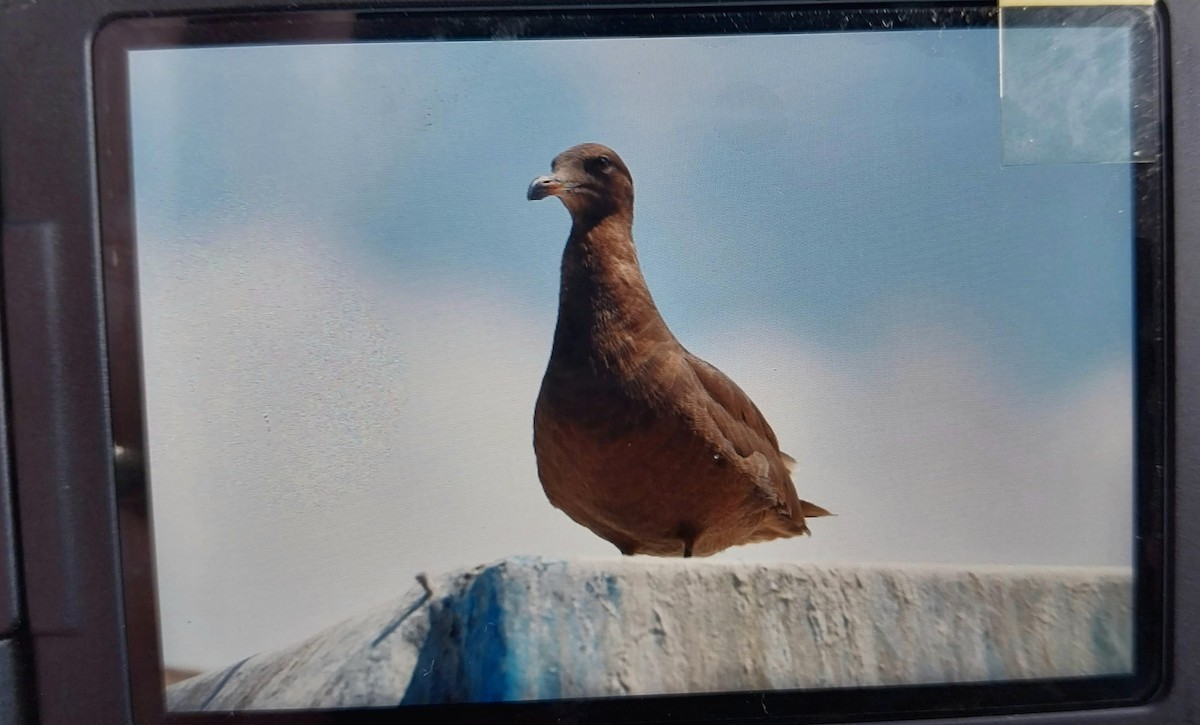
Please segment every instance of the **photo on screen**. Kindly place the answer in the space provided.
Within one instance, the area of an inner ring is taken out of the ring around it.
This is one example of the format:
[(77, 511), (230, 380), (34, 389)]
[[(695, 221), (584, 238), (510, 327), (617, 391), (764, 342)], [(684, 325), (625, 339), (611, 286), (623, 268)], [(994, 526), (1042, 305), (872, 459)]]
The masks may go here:
[[(162, 664), (171, 710), (338, 707), (1029, 680), (1130, 674), (1134, 671), (1137, 498), (1137, 174), (1133, 45), (1126, 27), (1000, 30), (989, 27), (685, 36), (275, 43), (134, 49), (128, 53), (129, 118), (146, 454)], [(1038, 50), (1081, 52), (1098, 71), (1055, 80), (1019, 64)], [(1082, 121), (1074, 130), (1056, 122), (1059, 105)]]

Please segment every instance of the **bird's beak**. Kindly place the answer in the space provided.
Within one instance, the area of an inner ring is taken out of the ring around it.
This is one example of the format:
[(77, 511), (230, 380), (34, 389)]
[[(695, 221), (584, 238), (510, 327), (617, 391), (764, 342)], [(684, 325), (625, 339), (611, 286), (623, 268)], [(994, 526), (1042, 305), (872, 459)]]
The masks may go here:
[(562, 194), (566, 189), (566, 185), (559, 179), (555, 175), (537, 177), (531, 183), (528, 189), (527, 196), (527, 200), (537, 200), (542, 199), (548, 196), (557, 196)]

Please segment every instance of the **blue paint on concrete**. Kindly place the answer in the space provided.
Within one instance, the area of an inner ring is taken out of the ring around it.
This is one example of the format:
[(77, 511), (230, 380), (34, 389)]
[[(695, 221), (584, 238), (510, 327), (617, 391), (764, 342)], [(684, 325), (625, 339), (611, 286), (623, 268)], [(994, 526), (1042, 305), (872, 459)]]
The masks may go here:
[(487, 568), (471, 583), (466, 596), (459, 598), (456, 603), (457, 615), (463, 626), (462, 644), (464, 672), (468, 689), (474, 701), (501, 701), (513, 698), (513, 690), (505, 629), (505, 610), (502, 604), (503, 574), (499, 568)]
[(1120, 673), (1129, 672), (1131, 660), (1128, 652), (1122, 652), (1115, 639), (1113, 629), (1113, 624), (1108, 617), (1100, 615), (1093, 617), (1091, 624), (1092, 645), (1103, 668), (1107, 671), (1113, 673)]
[(995, 642), (991, 638), (985, 637), (982, 641), (985, 665), (989, 679), (998, 680), (1006, 679), (1008, 677), (1007, 668), (1003, 660), (997, 650)]
[(605, 574), (606, 591), (609, 599), (615, 605), (619, 605), (620, 601), (620, 590), (616, 578), (611, 574)]

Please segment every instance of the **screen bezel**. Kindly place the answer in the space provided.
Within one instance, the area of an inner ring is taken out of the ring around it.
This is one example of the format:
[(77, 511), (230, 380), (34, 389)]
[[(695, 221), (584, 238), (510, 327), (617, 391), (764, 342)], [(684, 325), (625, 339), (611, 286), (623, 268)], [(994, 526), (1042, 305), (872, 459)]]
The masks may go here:
[[(115, 19), (99, 31), (93, 49), (100, 234), (116, 496), (118, 506), (126, 639), (134, 720), (141, 723), (161, 722), (164, 712), (145, 443), (126, 53), (135, 49), (262, 43), (300, 43), (422, 39), (472, 40), (577, 37), (582, 33), (612, 37), (760, 32), (998, 27), (999, 12), (995, 7), (929, 4), (919, 6), (834, 8), (798, 5), (658, 7), (593, 7), (575, 10), (427, 8), (362, 12), (346, 11), (203, 15)], [(1137, 318), (1136, 383), (1136, 672), (1125, 676), (841, 689), (609, 698), (585, 700), (405, 707), (405, 713), (474, 722), (483, 717), (592, 720), (673, 718), (710, 719), (772, 715), (828, 721), (1027, 712), (1135, 705), (1151, 700), (1166, 682), (1168, 537), (1170, 454), (1171, 247), (1169, 231), (1169, 140), (1165, 19), (1159, 12), (1157, 26), (1141, 23), (1132, 29), (1162, 56), (1135, 62), (1155, 62), (1152, 83), (1134, 90), (1150, 113), (1163, 120), (1158, 161), (1134, 165)], [(331, 716), (396, 717), (395, 709), (353, 709), (300, 714), (242, 711), (235, 718), (284, 718), (291, 722), (325, 721)], [(169, 713), (169, 722), (203, 721), (217, 713)]]

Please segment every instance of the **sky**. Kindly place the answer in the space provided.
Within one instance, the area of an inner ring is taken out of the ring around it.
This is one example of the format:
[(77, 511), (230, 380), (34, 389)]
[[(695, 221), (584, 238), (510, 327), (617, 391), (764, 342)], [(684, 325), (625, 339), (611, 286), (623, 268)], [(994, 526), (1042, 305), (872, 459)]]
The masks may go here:
[(555, 322), (559, 260), (570, 220), (558, 201), (527, 202), (524, 190), (559, 151), (586, 140), (606, 143), (623, 156), (636, 181), (635, 237), (645, 275), (666, 321), (686, 347), (728, 373), (755, 399), (797, 465), (800, 495), (840, 514), (812, 522), (813, 537), (732, 549), (726, 560), (1122, 566), (1132, 565), (1132, 275), (1130, 166), (1111, 163), (1004, 163), (996, 31), (945, 30), (877, 34), (486, 42), (421, 42), (156, 50), (131, 54), (132, 133), (149, 457), (164, 657), (169, 666), (212, 668), (298, 640), (410, 589), (416, 576), (516, 555), (611, 557), (616, 550), (551, 507), (539, 488), (531, 443), (531, 417)]

